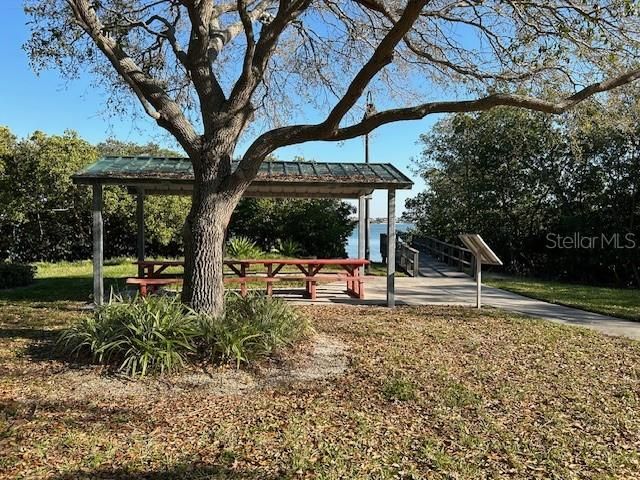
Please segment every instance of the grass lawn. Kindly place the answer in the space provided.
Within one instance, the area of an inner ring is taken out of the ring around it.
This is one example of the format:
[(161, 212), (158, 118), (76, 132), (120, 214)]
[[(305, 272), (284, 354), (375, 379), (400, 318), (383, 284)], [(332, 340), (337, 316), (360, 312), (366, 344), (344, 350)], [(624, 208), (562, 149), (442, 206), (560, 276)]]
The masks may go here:
[[(516, 317), (494, 310), (430, 307), (389, 309), (373, 307), (331, 306), (300, 306), (312, 320), (318, 337), (344, 357), (343, 368), (334, 371), (315, 364), (322, 375), (274, 376), (268, 373), (276, 367), (285, 373), (318, 354), (314, 340), (248, 371), (202, 366), (177, 376), (133, 382), (104, 374), (98, 367), (63, 362), (49, 348), (57, 331), (82, 314), (74, 301), (61, 301), (63, 282), (54, 291), (44, 289), (47, 279), (62, 279), (64, 265), (35, 286), (55, 300), (34, 303), (5, 297), (0, 312), (0, 478), (96, 479), (129, 478), (173, 479), (390, 478), (478, 479), (485, 478), (627, 479), (640, 477), (640, 342), (608, 337), (589, 331)], [(127, 267), (113, 266), (107, 273), (120, 276)], [(73, 290), (66, 297), (86, 295)]]
[(627, 289), (599, 287), (523, 278), (514, 278), (492, 277), (486, 274), (482, 283), (526, 296), (553, 303), (574, 307), (588, 311), (634, 320), (640, 321), (640, 289)]

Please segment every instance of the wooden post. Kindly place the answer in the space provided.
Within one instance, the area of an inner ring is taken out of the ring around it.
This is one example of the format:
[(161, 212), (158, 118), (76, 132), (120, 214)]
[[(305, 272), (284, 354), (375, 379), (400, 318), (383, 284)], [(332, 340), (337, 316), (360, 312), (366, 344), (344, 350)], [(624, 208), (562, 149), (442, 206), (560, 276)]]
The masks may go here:
[(358, 209), (358, 258), (362, 259), (365, 258), (365, 233), (366, 228), (365, 209), (365, 196), (361, 195), (359, 198)]
[(481, 259), (476, 255), (475, 268), (476, 272), (476, 282), (477, 308), (480, 309), (481, 307), (481, 264)]
[[(358, 211), (358, 258), (363, 259), (366, 255), (366, 236), (368, 235), (366, 213), (366, 200), (364, 195), (359, 196)], [(359, 275), (364, 275), (366, 270), (362, 267), (357, 269)]]
[[(137, 232), (137, 259), (141, 262), (145, 260), (145, 235), (144, 212), (144, 189), (140, 188), (137, 189), (136, 204)], [(143, 266), (139, 265), (138, 268), (138, 276), (140, 277), (144, 276), (144, 271)]]
[(93, 228), (93, 293), (94, 303), (97, 307), (103, 304), (104, 296), (103, 271), (103, 222), (102, 213), (103, 205), (102, 184), (95, 184), (93, 187), (93, 201), (92, 206)]
[(395, 258), (396, 250), (395, 211), (395, 189), (388, 189), (388, 205), (387, 228), (387, 306), (391, 308), (395, 307), (395, 272), (396, 262)]

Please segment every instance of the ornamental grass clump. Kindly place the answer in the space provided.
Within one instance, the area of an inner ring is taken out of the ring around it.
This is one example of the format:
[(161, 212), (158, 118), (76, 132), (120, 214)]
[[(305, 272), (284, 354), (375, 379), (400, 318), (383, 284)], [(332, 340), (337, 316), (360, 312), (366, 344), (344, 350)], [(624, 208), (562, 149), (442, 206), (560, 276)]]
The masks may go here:
[(173, 372), (192, 360), (200, 361), (206, 359), (218, 362), (233, 362), (238, 366), (268, 355), (281, 348), (291, 345), (311, 331), (308, 321), (282, 300), (254, 294), (244, 298), (230, 293), (226, 299), (224, 316), (217, 318), (197, 314), (181, 303), (177, 296), (158, 296), (138, 297), (128, 300), (113, 297), (108, 304), (98, 308), (94, 314), (83, 318), (61, 333), (56, 344), (66, 354), (90, 359), (98, 363), (113, 366), (119, 371), (133, 377), (154, 373)]
[(310, 334), (312, 330), (309, 321), (292, 307), (281, 299), (269, 297), (261, 294), (251, 294), (244, 298), (236, 294), (229, 294), (226, 299), (224, 315), (220, 318), (213, 318), (205, 316), (200, 317), (200, 328), (205, 352), (214, 359), (225, 361), (233, 361), (237, 366), (268, 355), (281, 348), (292, 345), (296, 341)]
[(150, 372), (170, 372), (183, 366), (188, 356), (194, 352), (194, 337), (198, 334), (197, 325), (197, 316), (180, 302), (178, 298), (165, 296), (151, 296), (124, 301), (115, 298), (97, 310), (93, 316), (85, 317), (61, 334), (58, 340), (59, 347), (71, 354), (88, 356), (99, 363), (117, 365), (119, 371), (131, 376), (139, 375), (143, 376)]
[(265, 253), (257, 244), (246, 237), (240, 236), (229, 240), (226, 250), (227, 256), (234, 259), (258, 259), (263, 257)]
[(4, 262), (5, 261), (0, 261), (0, 289), (6, 289), (25, 286), (29, 285), (33, 283), (36, 270), (34, 266), (28, 264)]

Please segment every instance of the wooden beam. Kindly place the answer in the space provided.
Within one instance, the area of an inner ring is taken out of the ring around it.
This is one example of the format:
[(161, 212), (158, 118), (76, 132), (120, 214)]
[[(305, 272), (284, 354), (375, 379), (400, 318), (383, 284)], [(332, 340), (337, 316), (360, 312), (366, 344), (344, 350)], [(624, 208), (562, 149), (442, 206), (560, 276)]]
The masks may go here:
[[(137, 257), (138, 261), (145, 261), (145, 234), (144, 211), (144, 199), (145, 193), (143, 188), (138, 187), (136, 197), (136, 207), (137, 229)], [(138, 265), (138, 275), (139, 277), (143, 276), (143, 267)]]
[(365, 196), (361, 195), (358, 200), (358, 258), (365, 258), (365, 226), (366, 228), (365, 221), (366, 223), (365, 214)]
[(388, 191), (388, 204), (387, 227), (387, 306), (391, 308), (395, 307), (395, 271), (396, 263), (395, 254), (396, 250), (395, 205), (396, 192), (393, 188)]
[(102, 305), (104, 300), (103, 265), (103, 220), (102, 216), (103, 204), (103, 189), (102, 184), (94, 184), (93, 189), (92, 216), (93, 224), (93, 294), (94, 304), (98, 306)]

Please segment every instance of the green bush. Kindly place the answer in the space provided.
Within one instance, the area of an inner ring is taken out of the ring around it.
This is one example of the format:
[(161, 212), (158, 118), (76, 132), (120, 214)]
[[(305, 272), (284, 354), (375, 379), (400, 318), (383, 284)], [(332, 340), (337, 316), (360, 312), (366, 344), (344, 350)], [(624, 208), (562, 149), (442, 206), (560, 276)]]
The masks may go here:
[(280, 348), (290, 345), (311, 332), (311, 328), (307, 319), (299, 314), (289, 305), (281, 299), (268, 297), (261, 294), (249, 295), (245, 298), (235, 294), (231, 294), (227, 297), (224, 316), (218, 319), (204, 316), (200, 318), (200, 329), (204, 349), (212, 358), (224, 361), (234, 361), (236, 366), (267, 355)]
[(296, 257), (300, 255), (302, 251), (302, 246), (297, 242), (293, 240), (287, 240), (283, 241), (278, 242), (277, 250), (279, 254), (285, 257)]
[(11, 288), (29, 285), (34, 282), (34, 276), (36, 271), (35, 267), (27, 264), (3, 262), (0, 262), (0, 289)]
[(169, 372), (183, 366), (186, 356), (194, 351), (193, 340), (197, 333), (197, 317), (182, 304), (177, 297), (150, 296), (126, 301), (113, 300), (97, 310), (93, 316), (84, 318), (62, 333), (58, 340), (58, 345), (65, 351), (72, 354), (87, 354), (100, 363), (118, 362), (120, 371), (132, 376), (143, 375), (151, 371)]
[(224, 317), (217, 319), (197, 315), (181, 303), (177, 297), (151, 296), (126, 301), (116, 298), (97, 310), (94, 315), (84, 317), (60, 334), (57, 344), (59, 349), (69, 355), (86, 356), (101, 364), (116, 364), (119, 370), (131, 376), (143, 376), (151, 372), (170, 372), (184, 365), (188, 356), (199, 353), (215, 361), (234, 361), (238, 366), (269, 354), (277, 349), (288, 345), (310, 332), (309, 322), (282, 300), (269, 298), (263, 295), (252, 295), (245, 298), (234, 295), (227, 296)]
[(254, 259), (263, 257), (264, 253), (256, 244), (256, 243), (245, 237), (239, 236), (240, 237), (233, 238), (228, 242), (227, 249), (227, 256), (236, 259)]
[(229, 227), (231, 237), (243, 236), (252, 240), (263, 250), (268, 252), (278, 248), (279, 240), (285, 239), (294, 241), (299, 244), (300, 250), (295, 256), (316, 256), (320, 258), (332, 258), (346, 256), (345, 247), (355, 225), (352, 216), (355, 210), (349, 203), (332, 199), (293, 199), (243, 198), (234, 211)]

